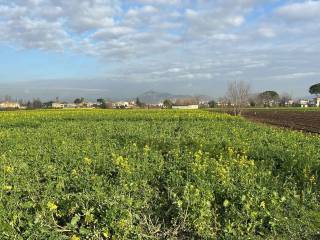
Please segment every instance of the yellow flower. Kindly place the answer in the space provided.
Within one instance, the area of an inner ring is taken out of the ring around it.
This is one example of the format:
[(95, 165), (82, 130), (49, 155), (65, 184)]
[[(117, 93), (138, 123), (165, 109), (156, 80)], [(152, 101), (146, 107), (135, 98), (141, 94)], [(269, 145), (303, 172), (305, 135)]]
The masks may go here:
[(51, 202), (48, 202), (47, 206), (49, 210), (53, 212), (54, 211), (56, 211), (58, 207), (55, 203), (50, 201)]
[(74, 235), (69, 239), (72, 240), (80, 240), (80, 237), (79, 237), (75, 235)]
[(260, 205), (260, 208), (261, 206), (264, 210), (266, 207), (265, 202), (263, 200)]
[(230, 202), (226, 199), (225, 201), (224, 199), (223, 206), (226, 208), (230, 206)]
[(228, 149), (228, 154), (231, 158), (234, 154), (234, 150), (230, 147), (228, 147), (227, 151)]
[(311, 180), (309, 181), (313, 184), (316, 184), (316, 179), (314, 175), (312, 175), (309, 180)]
[(4, 169), (5, 173), (12, 173), (14, 171), (13, 167), (9, 166), (6, 166)]
[(109, 238), (110, 236), (109, 230), (107, 229), (105, 230), (104, 230), (102, 234), (105, 238)]
[(91, 165), (92, 161), (90, 158), (86, 157), (84, 159), (84, 163), (87, 165)]
[(129, 171), (129, 166), (128, 159), (123, 157), (124, 156), (117, 156), (119, 157), (115, 157), (114, 162), (114, 164), (121, 168), (122, 170)]
[(78, 175), (76, 170), (74, 168), (71, 173), (73, 177), (74, 176), (77, 176)]
[(50, 172), (51, 171), (55, 170), (55, 167), (54, 166), (50, 164), (50, 165), (47, 166), (47, 168)]
[(145, 145), (144, 149), (143, 147), (143, 151), (145, 155), (149, 152), (150, 152), (150, 147), (148, 145)]
[(4, 185), (6, 186), (3, 186), (3, 190), (6, 191), (11, 191), (12, 190), (12, 186), (8, 185)]

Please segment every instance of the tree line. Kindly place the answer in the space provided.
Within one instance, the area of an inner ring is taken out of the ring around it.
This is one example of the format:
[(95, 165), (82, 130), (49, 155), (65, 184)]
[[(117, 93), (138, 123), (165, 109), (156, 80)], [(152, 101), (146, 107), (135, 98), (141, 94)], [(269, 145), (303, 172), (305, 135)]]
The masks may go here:
[[(237, 82), (239, 81), (233, 81), (228, 84), (228, 88), (224, 99), (222, 99), (227, 106), (232, 107), (235, 115), (241, 115), (242, 108), (251, 107), (265, 107), (280, 106), (284, 107), (288, 105), (289, 101), (292, 100), (292, 96), (287, 93), (280, 95), (276, 91), (272, 90), (265, 91), (261, 93), (257, 94), (251, 94), (250, 91), (251, 87), (250, 87), (249, 83), (243, 81)], [(320, 92), (320, 83), (312, 85), (309, 89), (309, 93), (313, 95), (319, 96)], [(218, 102), (212, 101), (208, 103), (210, 107), (216, 107)]]

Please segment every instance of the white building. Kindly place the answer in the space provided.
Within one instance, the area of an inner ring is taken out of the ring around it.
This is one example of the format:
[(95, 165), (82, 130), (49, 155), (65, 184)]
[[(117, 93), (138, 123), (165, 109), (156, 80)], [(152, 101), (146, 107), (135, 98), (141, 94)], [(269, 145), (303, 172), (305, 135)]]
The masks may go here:
[(288, 100), (287, 104), (285, 105), (292, 106), (294, 104), (294, 100)]
[(309, 105), (309, 101), (307, 100), (300, 100), (299, 103), (302, 108), (307, 108)]
[(314, 98), (314, 104), (316, 107), (320, 107), (320, 97), (316, 97), (318, 98)]
[(18, 102), (14, 102), (6, 101), (5, 102), (1, 102), (0, 105), (0, 109), (19, 109), (21, 108), (19, 103)]
[(53, 102), (51, 105), (52, 108), (59, 109), (63, 109), (64, 108), (64, 104), (62, 103), (57, 102)]
[(177, 109), (188, 110), (199, 109), (199, 105), (188, 105), (186, 106), (172, 106), (172, 109)]
[(91, 102), (85, 102), (84, 105), (84, 107), (89, 108), (94, 108), (95, 107), (95, 103)]
[(73, 108), (77, 108), (77, 104), (73, 103), (65, 103), (64, 106), (64, 108), (73, 109)]
[(123, 101), (118, 101), (120, 102), (116, 102), (112, 104), (113, 108), (128, 108), (129, 106), (129, 102)]

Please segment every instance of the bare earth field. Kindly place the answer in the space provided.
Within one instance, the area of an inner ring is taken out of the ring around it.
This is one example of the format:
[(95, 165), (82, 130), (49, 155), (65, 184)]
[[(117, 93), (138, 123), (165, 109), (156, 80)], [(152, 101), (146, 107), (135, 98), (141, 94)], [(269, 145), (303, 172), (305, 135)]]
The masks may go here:
[(289, 128), (295, 130), (301, 130), (307, 132), (320, 134), (320, 111), (312, 111), (290, 110), (277, 110), (279, 109), (274, 110), (268, 109), (270, 110), (253, 110), (247, 111), (243, 113), (243, 117), (253, 121), (258, 122), (269, 124), (281, 127)]

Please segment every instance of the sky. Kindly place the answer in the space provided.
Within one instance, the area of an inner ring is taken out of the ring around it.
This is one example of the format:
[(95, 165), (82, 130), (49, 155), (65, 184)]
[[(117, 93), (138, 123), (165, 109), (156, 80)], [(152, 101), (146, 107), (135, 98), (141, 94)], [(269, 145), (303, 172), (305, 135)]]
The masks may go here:
[[(304, 0), (137, 0), (0, 0), (0, 95), (51, 96), (85, 94), (94, 97), (109, 95), (136, 94), (140, 91), (152, 90), (183, 94), (205, 94), (216, 97), (223, 96), (229, 81), (249, 81), (253, 91), (275, 90), (281, 93), (286, 92), (295, 96), (307, 96), (309, 85), (320, 82), (320, 1)], [(136, 90), (130, 92), (131, 86), (138, 86)]]

